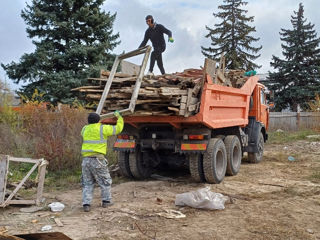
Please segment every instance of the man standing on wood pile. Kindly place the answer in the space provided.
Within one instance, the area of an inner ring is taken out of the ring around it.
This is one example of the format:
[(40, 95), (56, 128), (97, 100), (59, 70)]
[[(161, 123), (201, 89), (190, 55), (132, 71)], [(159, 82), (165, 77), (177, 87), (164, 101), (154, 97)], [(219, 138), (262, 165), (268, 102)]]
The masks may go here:
[(165, 71), (163, 66), (162, 57), (162, 52), (164, 52), (166, 48), (166, 44), (164, 38), (164, 33), (168, 35), (168, 41), (172, 43), (174, 42), (173, 38), (172, 37), (172, 32), (166, 28), (162, 25), (156, 23), (151, 15), (146, 16), (146, 22), (149, 27), (146, 31), (145, 34), (144, 38), (142, 42), (139, 47), (139, 48), (144, 47), (147, 43), (150, 38), (151, 41), (154, 49), (152, 53), (151, 54), (151, 58), (149, 70), (148, 75), (152, 75), (153, 70), (155, 62), (156, 61), (159, 68), (161, 72), (161, 74), (165, 74)]
[(88, 125), (84, 126), (81, 133), (83, 139), (82, 150), (82, 154), (83, 158), (82, 163), (82, 198), (83, 208), (85, 212), (90, 212), (90, 206), (93, 196), (94, 185), (96, 181), (101, 189), (102, 207), (107, 208), (105, 207), (113, 205), (111, 198), (111, 188), (112, 180), (107, 166), (108, 162), (105, 157), (107, 150), (107, 140), (109, 136), (116, 135), (122, 131), (124, 124), (123, 119), (118, 110), (113, 113), (117, 118), (117, 125), (104, 125), (98, 121), (100, 121), (100, 116), (96, 113), (90, 113), (88, 117)]

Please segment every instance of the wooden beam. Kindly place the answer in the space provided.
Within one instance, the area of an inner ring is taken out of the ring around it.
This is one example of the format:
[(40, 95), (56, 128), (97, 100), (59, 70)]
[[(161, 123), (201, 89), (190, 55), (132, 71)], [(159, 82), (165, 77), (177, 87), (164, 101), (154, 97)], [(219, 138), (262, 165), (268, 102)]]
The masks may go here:
[(48, 166), (48, 161), (47, 161), (43, 159), (42, 160), (38, 170), (38, 183), (37, 192), (36, 201), (36, 205), (40, 205), (41, 201), (42, 201), (42, 197), (44, 184), (46, 168), (47, 164)]
[(23, 200), (12, 200), (8, 201), (6, 205), (13, 204), (22, 204), (31, 205), (36, 203), (36, 200), (25, 200), (21, 199)]
[(190, 104), (192, 96), (192, 89), (190, 88), (188, 88), (187, 92), (188, 90), (187, 100), (185, 112), (184, 117), (189, 117), (190, 113), (189, 114), (188, 108)]
[(34, 163), (38, 163), (42, 160), (40, 159), (35, 159), (27, 158), (23, 158), (9, 157), (9, 161), (21, 162)]
[(4, 201), (6, 189), (7, 176), (8, 170), (9, 161), (8, 160), (8, 156), (6, 155), (0, 155), (0, 203), (1, 205)]

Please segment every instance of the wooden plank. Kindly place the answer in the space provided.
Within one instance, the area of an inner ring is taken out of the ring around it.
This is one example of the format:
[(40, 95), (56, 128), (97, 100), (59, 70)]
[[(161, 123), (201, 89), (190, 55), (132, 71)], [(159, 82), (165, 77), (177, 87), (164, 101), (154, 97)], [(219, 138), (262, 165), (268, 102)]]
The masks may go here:
[[(124, 73), (117, 72), (113, 75), (116, 77), (120, 77), (124, 78), (128, 77), (132, 77), (132, 75)], [(104, 76), (109, 77), (111, 72), (109, 71), (101, 70), (100, 72), (100, 76)]]
[(82, 86), (80, 87), (71, 89), (71, 91), (78, 91), (82, 89), (90, 89), (101, 88), (101, 86)]
[(0, 203), (1, 205), (4, 201), (6, 191), (6, 187), (7, 177), (9, 161), (8, 160), (8, 156), (4, 155), (0, 155)]
[(194, 104), (198, 103), (199, 100), (197, 99), (199, 98), (191, 97), (190, 102), (190, 104)]
[(35, 159), (27, 158), (23, 158), (9, 157), (8, 161), (9, 160), (10, 161), (21, 162), (34, 163), (38, 163), (42, 160), (40, 159)]
[(189, 87), (187, 91), (188, 91), (187, 99), (186, 108), (185, 112), (184, 117), (188, 117), (189, 115), (188, 108), (190, 104), (192, 96), (192, 89), (190, 88)]
[(57, 226), (62, 227), (64, 226), (60, 219), (58, 218), (54, 218), (54, 220), (57, 225)]
[(180, 110), (177, 108), (172, 107), (168, 107), (168, 110), (175, 111), (173, 112), (179, 113)]
[(36, 205), (40, 205), (40, 204), (42, 200), (43, 189), (44, 185), (45, 175), (46, 167), (48, 164), (48, 162), (46, 160), (42, 159), (42, 160), (39, 167), (38, 172), (38, 183), (37, 192), (36, 201)]
[(197, 105), (199, 104), (193, 104), (188, 106), (188, 111), (191, 112), (196, 110), (197, 109)]
[(215, 78), (216, 66), (216, 61), (215, 61), (211, 59), (207, 58), (205, 59), (204, 68), (204, 74), (203, 78), (205, 79), (206, 76), (204, 75), (206, 74), (210, 75), (213, 80)]
[[(226, 81), (226, 80), (223, 74), (219, 68), (217, 71), (217, 78), (221, 83), (225, 83)], [(216, 83), (218, 83), (217, 81)]]
[(36, 203), (36, 201), (34, 200), (11, 200), (9, 201), (8, 201), (6, 205), (13, 204), (22, 204), (31, 205)]
[(86, 92), (90, 93), (95, 92), (102, 93), (103, 91), (103, 89), (80, 89), (79, 92), (83, 92), (88, 93)]
[(181, 102), (182, 103), (186, 103), (187, 101), (187, 96), (182, 96), (181, 99), (180, 103)]

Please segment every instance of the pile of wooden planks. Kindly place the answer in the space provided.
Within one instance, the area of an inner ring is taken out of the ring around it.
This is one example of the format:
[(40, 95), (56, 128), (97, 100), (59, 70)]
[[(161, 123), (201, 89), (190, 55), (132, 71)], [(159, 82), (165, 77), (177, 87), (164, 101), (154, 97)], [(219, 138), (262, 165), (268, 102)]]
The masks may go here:
[[(245, 82), (247, 78), (244, 75), (244, 71), (240, 70), (233, 70), (225, 71), (224, 66), (224, 58), (220, 62), (219, 68), (216, 67), (216, 62), (207, 58), (203, 69), (187, 69), (182, 72), (155, 76), (144, 76), (141, 86), (133, 115), (177, 115), (187, 117), (195, 114), (199, 111), (200, 105), (201, 91), (203, 84), (208, 78), (212, 83), (226, 86), (240, 88)], [(119, 110), (128, 108), (137, 78), (138, 76), (121, 73), (116, 73), (115, 75), (103, 109), (102, 114), (111, 112), (115, 110)], [(92, 108), (96, 108), (102, 95), (106, 83), (111, 72), (101, 70), (99, 78), (88, 78), (90, 86), (83, 86), (71, 90), (84, 93), (86, 100), (91, 103)]]
[[(155, 76), (144, 76), (139, 92), (138, 99), (136, 103), (135, 111), (133, 115), (172, 115), (189, 116), (194, 114), (199, 111), (200, 101), (200, 93), (203, 75), (203, 71), (199, 69), (187, 69), (182, 72)], [(111, 112), (115, 110), (124, 109), (129, 106), (130, 101), (137, 77), (136, 76), (120, 73), (116, 73), (114, 78), (103, 109), (103, 113)], [(85, 99), (93, 103), (93, 109), (97, 106), (103, 92), (104, 87), (108, 79), (110, 72), (106, 71), (101, 71), (100, 78), (89, 78), (90, 86), (84, 86), (77, 88), (71, 90), (85, 93)]]

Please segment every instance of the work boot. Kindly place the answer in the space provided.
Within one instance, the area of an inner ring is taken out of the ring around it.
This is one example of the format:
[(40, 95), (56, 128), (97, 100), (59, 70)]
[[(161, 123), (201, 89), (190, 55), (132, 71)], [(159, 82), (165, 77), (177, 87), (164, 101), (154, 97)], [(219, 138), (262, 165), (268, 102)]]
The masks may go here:
[(102, 203), (102, 207), (105, 208), (109, 206), (112, 206), (113, 204), (113, 202), (109, 201), (103, 201)]
[(89, 212), (90, 210), (90, 205), (86, 204), (82, 206), (84, 207), (83, 208), (84, 212)]

